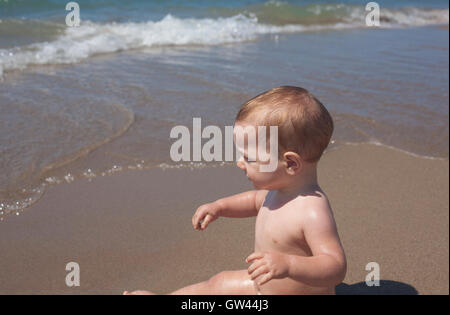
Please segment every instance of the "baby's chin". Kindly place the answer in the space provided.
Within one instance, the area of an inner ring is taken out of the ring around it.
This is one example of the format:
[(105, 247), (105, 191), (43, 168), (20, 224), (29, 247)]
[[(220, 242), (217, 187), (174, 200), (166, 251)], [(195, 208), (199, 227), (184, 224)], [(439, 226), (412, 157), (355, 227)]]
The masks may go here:
[(254, 188), (259, 189), (261, 189), (258, 187), (260, 187), (258, 183), (256, 183), (248, 177), (246, 178), (251, 182), (254, 187)]
[(264, 189), (268, 189), (267, 187), (269, 186), (268, 183), (255, 182), (250, 179), (249, 179), (252, 183), (255, 189), (259, 189), (260, 190)]
[(282, 188), (283, 186), (284, 185), (280, 185), (280, 183), (272, 181), (268, 182), (256, 182), (252, 181), (252, 183), (255, 188), (255, 189), (262, 190), (277, 190)]
[(251, 179), (251, 178), (247, 176), (247, 178), (253, 185), (255, 189), (262, 190), (269, 190), (273, 189), (270, 187), (274, 185), (273, 184), (272, 182), (262, 181), (255, 181)]

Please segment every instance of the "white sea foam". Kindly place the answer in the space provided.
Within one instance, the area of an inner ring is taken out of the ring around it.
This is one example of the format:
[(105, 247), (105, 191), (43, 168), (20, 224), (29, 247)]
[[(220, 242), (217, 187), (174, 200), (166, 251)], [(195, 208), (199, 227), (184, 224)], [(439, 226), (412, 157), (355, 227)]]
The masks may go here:
[[(53, 41), (36, 43), (28, 46), (9, 49), (0, 49), (0, 77), (4, 71), (24, 69), (30, 65), (61, 64), (75, 63), (95, 55), (156, 46), (173, 45), (215, 45), (248, 41), (256, 39), (259, 35), (281, 33), (290, 33), (330, 29), (334, 30), (365, 27), (364, 20), (366, 12), (361, 8), (353, 7), (339, 23), (307, 25), (298, 24), (280, 25), (271, 25), (259, 23), (257, 17), (251, 13), (246, 15), (240, 14), (230, 17), (197, 19), (193, 18), (183, 19), (175, 17), (169, 14), (159, 21), (151, 21), (140, 23), (114, 23), (102, 24), (84, 21), (80, 27), (66, 29), (65, 33)], [(438, 24), (449, 24), (449, 10), (430, 10), (411, 8), (399, 10), (382, 10), (382, 27), (409, 26), (420, 26)]]

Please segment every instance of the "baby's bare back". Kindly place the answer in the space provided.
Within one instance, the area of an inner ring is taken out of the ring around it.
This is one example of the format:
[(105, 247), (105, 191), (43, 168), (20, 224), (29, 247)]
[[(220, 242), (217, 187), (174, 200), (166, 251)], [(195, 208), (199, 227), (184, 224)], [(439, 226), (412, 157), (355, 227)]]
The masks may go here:
[[(321, 191), (316, 191), (313, 195), (299, 196), (285, 203), (277, 201), (273, 198), (273, 193), (269, 192), (265, 201), (259, 211), (257, 216), (255, 230), (255, 252), (273, 251), (291, 255), (295, 255), (307, 257), (312, 256), (313, 254), (304, 236), (304, 223), (311, 214), (310, 210), (331, 212), (326, 196)], [(334, 287), (313, 287), (299, 281), (287, 277), (282, 279), (273, 279), (258, 287), (260, 294), (334, 294)], [(254, 280), (256, 284), (261, 277), (259, 277)]]

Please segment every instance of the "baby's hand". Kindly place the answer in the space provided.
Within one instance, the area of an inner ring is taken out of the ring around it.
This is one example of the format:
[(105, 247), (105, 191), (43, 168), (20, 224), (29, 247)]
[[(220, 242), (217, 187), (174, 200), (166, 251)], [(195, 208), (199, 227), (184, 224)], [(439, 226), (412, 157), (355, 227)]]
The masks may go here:
[(199, 230), (204, 230), (212, 221), (216, 220), (219, 216), (220, 207), (217, 204), (213, 203), (209, 203), (199, 207), (196, 211), (192, 219), (192, 222), (194, 229)]
[(265, 275), (259, 280), (258, 285), (262, 285), (272, 279), (277, 279), (284, 278), (288, 276), (289, 268), (288, 260), (287, 259), (287, 255), (281, 253), (275, 252), (255, 252), (246, 258), (247, 263), (254, 261), (252, 265), (248, 269), (248, 273), (253, 280), (262, 275)]

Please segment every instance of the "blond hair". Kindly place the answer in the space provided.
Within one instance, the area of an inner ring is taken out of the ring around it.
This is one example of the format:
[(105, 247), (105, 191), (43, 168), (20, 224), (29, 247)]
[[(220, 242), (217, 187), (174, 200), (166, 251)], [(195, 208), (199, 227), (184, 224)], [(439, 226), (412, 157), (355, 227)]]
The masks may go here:
[(282, 86), (262, 93), (244, 103), (236, 116), (236, 122), (247, 122), (256, 123), (257, 126), (278, 126), (278, 137), (279, 151), (280, 155), (287, 151), (292, 151), (298, 153), (302, 159), (308, 162), (318, 162), (330, 141), (334, 127), (331, 116), (323, 104), (305, 89), (299, 87), (289, 86)]

